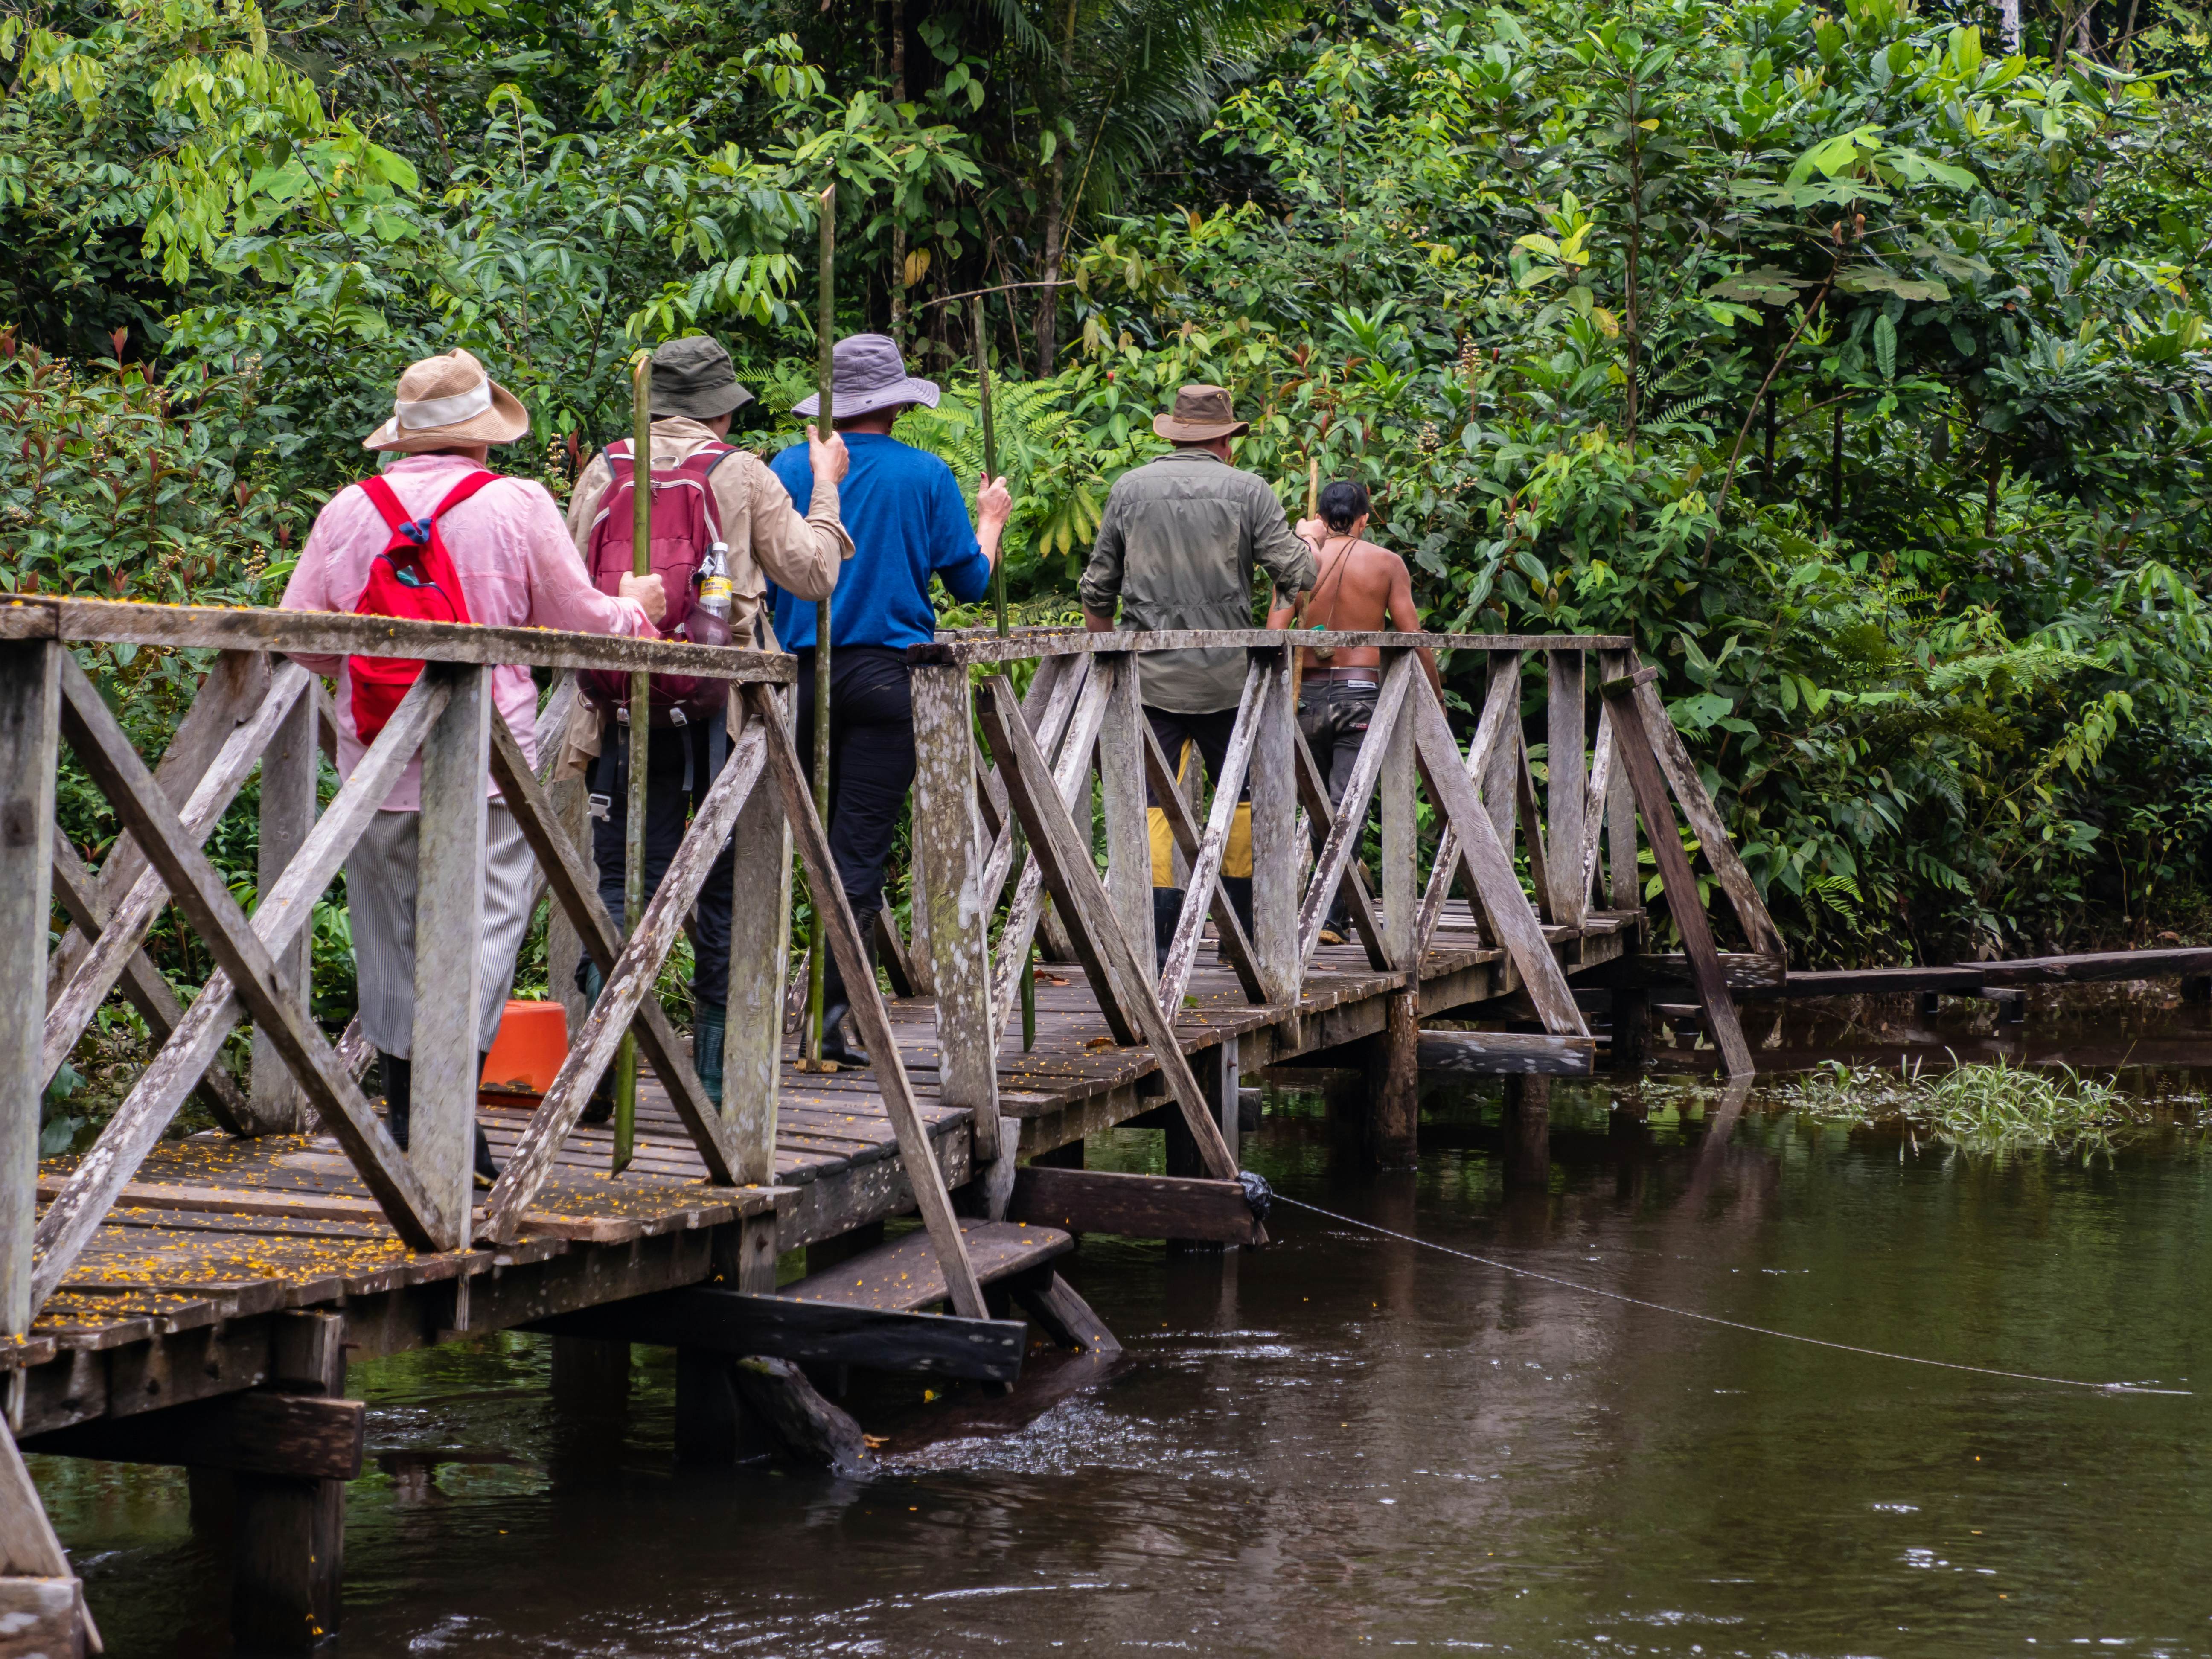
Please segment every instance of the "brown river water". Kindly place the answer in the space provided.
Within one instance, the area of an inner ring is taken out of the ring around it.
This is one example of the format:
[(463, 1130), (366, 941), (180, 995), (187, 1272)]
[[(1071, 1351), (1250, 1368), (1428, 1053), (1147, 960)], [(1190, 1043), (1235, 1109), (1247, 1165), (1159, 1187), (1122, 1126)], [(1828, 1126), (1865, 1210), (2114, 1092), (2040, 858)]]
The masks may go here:
[[(846, 1402), (890, 1443), (872, 1477), (676, 1469), (671, 1460), (672, 1354), (636, 1348), (625, 1413), (572, 1408), (548, 1397), (548, 1343), (509, 1334), (357, 1367), (351, 1390), (369, 1402), (370, 1472), (350, 1489), (342, 1656), (1346, 1654), (1375, 1651), (1610, 1655), (1977, 1656), (2081, 1651), (2212, 1656), (2212, 1136), (2211, 1024), (2166, 995), (2037, 1007), (2025, 1031), (1957, 1004), (1929, 1020), (1894, 1002), (1862, 1020), (1747, 1010), (1762, 1064), (2022, 1057), (2106, 1072), (2170, 1103), (2172, 1117), (2087, 1166), (2044, 1153), (1975, 1159), (1894, 1131), (1811, 1122), (1765, 1091), (1717, 1129), (1717, 1099), (1679, 1080), (1706, 1056), (1678, 1045), (1644, 1085), (1561, 1085), (1554, 1102), (1550, 1192), (1504, 1190), (1495, 1090), (1428, 1092), (1417, 1174), (1364, 1176), (1319, 1094), (1273, 1086), (1245, 1158), (1288, 1198), (1636, 1301), (1608, 1300), (1283, 1207), (1266, 1251), (1170, 1258), (1159, 1245), (1086, 1240), (1066, 1273), (1127, 1345), (1126, 1362), (1045, 1407), (878, 1381)], [(191, 1531), (181, 1473), (39, 1458), (35, 1472), (116, 1656), (198, 1656), (227, 1652), (222, 1567)], [(2122, 1393), (1942, 1370), (1686, 1319), (1675, 1308), (1826, 1341), (1999, 1370), (2189, 1391)], [(1157, 1168), (1158, 1136), (1122, 1131), (1092, 1142), (1094, 1167)]]

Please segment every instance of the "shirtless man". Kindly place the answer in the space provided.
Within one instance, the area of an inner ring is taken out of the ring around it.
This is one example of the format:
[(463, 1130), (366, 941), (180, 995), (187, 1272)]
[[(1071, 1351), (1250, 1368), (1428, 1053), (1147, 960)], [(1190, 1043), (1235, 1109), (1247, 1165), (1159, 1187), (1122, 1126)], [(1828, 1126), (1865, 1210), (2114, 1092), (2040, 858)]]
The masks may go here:
[[(1297, 530), (1315, 546), (1317, 571), (1303, 618), (1304, 626), (1348, 631), (1423, 632), (1421, 617), (1413, 603), (1407, 565), (1399, 556), (1363, 538), (1370, 517), (1368, 490), (1356, 481), (1334, 481), (1320, 492), (1317, 519), (1301, 522)], [(1376, 704), (1381, 673), (1378, 647), (1334, 649), (1324, 660), (1315, 650), (1303, 650), (1298, 723), (1328, 787), (1332, 805), (1340, 805)], [(1293, 602), (1279, 592), (1265, 626), (1281, 629), (1292, 626)], [(1345, 922), (1340, 899), (1322, 936), (1325, 943), (1341, 943)], [(1432, 653), (1424, 647), (1418, 654), (1432, 687), (1441, 693), (1441, 682)], [(1326, 833), (1326, 825), (1314, 825), (1316, 848)]]

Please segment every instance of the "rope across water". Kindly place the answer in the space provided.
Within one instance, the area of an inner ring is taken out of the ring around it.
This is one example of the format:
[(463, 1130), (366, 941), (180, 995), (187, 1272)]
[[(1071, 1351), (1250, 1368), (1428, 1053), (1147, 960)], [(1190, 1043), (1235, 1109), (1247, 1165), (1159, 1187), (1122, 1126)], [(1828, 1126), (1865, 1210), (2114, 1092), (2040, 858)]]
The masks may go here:
[(1454, 1248), (1321, 1207), (1276, 1191), (1271, 1194), (1273, 1204), (1291, 1206), (1340, 1223), (1496, 1269), (1509, 1275), (1544, 1282), (1589, 1295), (1705, 1323), (1831, 1350), (1929, 1367), (1988, 1376), (2104, 1392), (2193, 1397), (2192, 1390), (2150, 1387), (2131, 1383), (2096, 1382), (1951, 1362), (1834, 1341), (1767, 1328), (1658, 1303)]

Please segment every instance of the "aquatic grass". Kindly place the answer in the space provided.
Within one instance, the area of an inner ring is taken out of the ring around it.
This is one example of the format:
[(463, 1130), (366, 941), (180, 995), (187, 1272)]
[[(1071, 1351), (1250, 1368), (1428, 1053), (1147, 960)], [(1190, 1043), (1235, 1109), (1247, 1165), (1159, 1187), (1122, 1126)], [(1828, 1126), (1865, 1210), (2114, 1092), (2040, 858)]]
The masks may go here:
[(1929, 1077), (1916, 1059), (1893, 1071), (1831, 1061), (1785, 1090), (1784, 1098), (1791, 1108), (1821, 1120), (1869, 1122), (1893, 1115), (1963, 1152), (1999, 1158), (2015, 1152), (2048, 1149), (2086, 1161), (2113, 1151), (2113, 1133), (2143, 1123), (2148, 1117), (2142, 1105), (2108, 1079), (2090, 1079), (2063, 1065), (2043, 1068), (2012, 1065), (2002, 1058), (1994, 1062), (1960, 1064)]

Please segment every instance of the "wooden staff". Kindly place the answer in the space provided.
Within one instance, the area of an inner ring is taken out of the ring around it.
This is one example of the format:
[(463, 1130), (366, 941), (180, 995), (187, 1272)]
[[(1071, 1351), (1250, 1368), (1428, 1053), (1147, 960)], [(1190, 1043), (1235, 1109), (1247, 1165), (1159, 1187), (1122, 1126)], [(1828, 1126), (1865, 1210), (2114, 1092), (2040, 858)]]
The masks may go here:
[[(984, 301), (980, 294), (971, 299), (971, 325), (978, 381), (978, 407), (981, 432), (983, 477), (986, 483), (997, 473), (997, 463)], [(1003, 639), (1008, 633), (1003, 547), (994, 566), (993, 586), (998, 633)]]
[[(980, 293), (969, 296), (971, 328), (978, 380), (978, 409), (981, 436), (983, 478), (987, 481), (997, 475), (997, 462), (984, 295)], [(1027, 948), (1018, 984), (1024, 1053), (1033, 1051), (1036, 1034), (1036, 946), (1034, 934)], [(993, 590), (998, 633), (1003, 639), (1008, 633), (1004, 548), (994, 565)], [(1018, 830), (1014, 843), (1016, 858), (1019, 858), (1023, 844)]]
[[(835, 317), (834, 278), (836, 185), (832, 183), (821, 193), (817, 320), (818, 347), (817, 433), (825, 441), (833, 431)], [(826, 833), (830, 820), (830, 739), (832, 601), (828, 596), (817, 602), (812, 784), (817, 811)], [(817, 1069), (822, 1064), (827, 947), (823, 919), (823, 897), (817, 894), (811, 908), (808, 1003), (805, 1057)]]
[[(650, 674), (641, 672), (631, 674), (629, 699), (627, 790), (624, 847), (624, 938), (637, 929), (646, 905), (645, 866), (650, 730)], [(652, 353), (641, 347), (633, 357), (632, 462), (633, 465), (633, 574), (641, 578), (650, 573), (653, 495), (650, 448)], [(625, 1034), (617, 1057), (610, 1171), (619, 1176), (634, 1158), (638, 1058), (635, 1037)]]
[[(1318, 458), (1310, 458), (1307, 499), (1307, 520), (1311, 520), (1318, 515)], [(1291, 653), (1291, 709), (1295, 719), (1302, 687), (1303, 650), (1294, 647)], [(1291, 626), (1294, 631), (1301, 629), (1306, 595), (1302, 593), (1294, 597)]]

